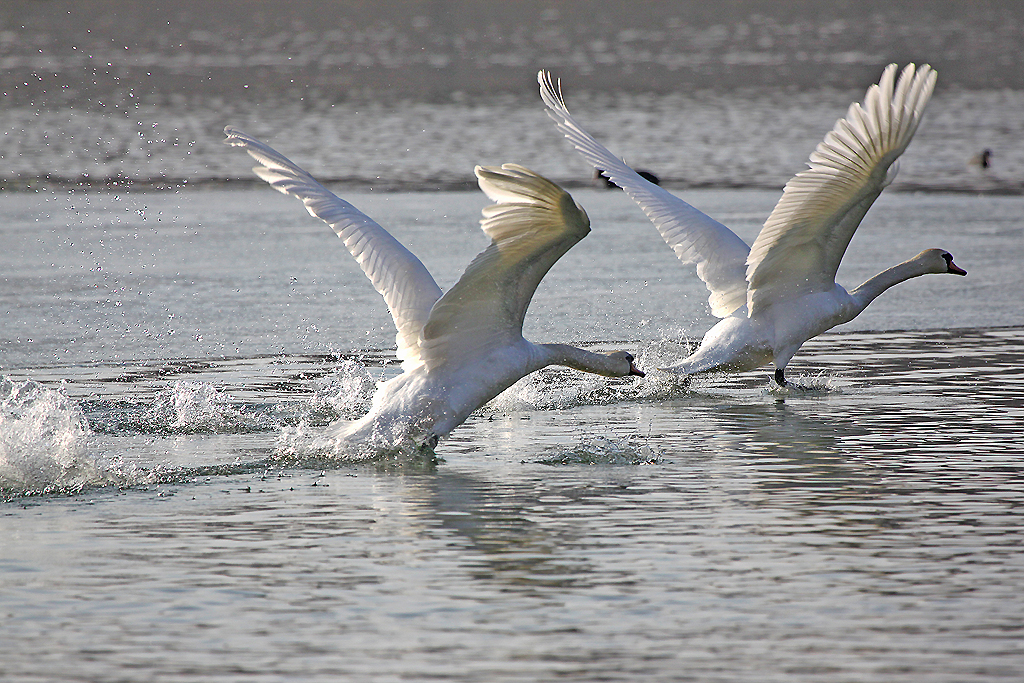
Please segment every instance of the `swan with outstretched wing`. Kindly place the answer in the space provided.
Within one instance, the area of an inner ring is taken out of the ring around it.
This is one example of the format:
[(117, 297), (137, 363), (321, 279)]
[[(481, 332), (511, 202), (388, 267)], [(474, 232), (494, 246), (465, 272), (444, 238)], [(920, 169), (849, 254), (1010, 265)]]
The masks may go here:
[(560, 257), (590, 232), (589, 220), (584, 210), (558, 185), (523, 167), (512, 164), (474, 169), (480, 187), (494, 203), (483, 210), (482, 229), (492, 241), (469, 265), (460, 280), (444, 294), (420, 261), (381, 226), (322, 186), (312, 176), (266, 144), (230, 126), (225, 129), (227, 144), (244, 148), (258, 163), (253, 172), (280, 191), (300, 199), (310, 214), (323, 220), (337, 233), (379, 293), (384, 297), (397, 329), (398, 358), (403, 362), (403, 373), (379, 386), (367, 415), (354, 422), (340, 420), (327, 431), (340, 442), (362, 442), (372, 439), (388, 446), (406, 438), (431, 448), (478, 408), (524, 376), (549, 365), (561, 365), (610, 377), (642, 375), (627, 352), (595, 353), (564, 344), (533, 344), (522, 337), (523, 320), (530, 302), (542, 278)]
[(886, 289), (911, 278), (930, 273), (966, 274), (943, 249), (930, 249), (877, 275), (849, 292), (835, 282), (837, 270), (853, 235), (872, 203), (895, 177), (899, 158), (911, 141), (935, 85), (936, 73), (928, 66), (908, 65), (896, 79), (896, 64), (886, 67), (878, 84), (870, 87), (862, 104), (854, 103), (810, 156), (809, 167), (787, 182), (782, 196), (750, 248), (729, 229), (637, 173), (587, 133), (568, 111), (558, 83), (545, 71), (539, 73), (540, 94), (558, 128), (584, 158), (627, 193), (639, 205), (683, 263), (695, 265), (699, 277), (707, 286), (712, 314), (724, 319), (706, 333), (695, 353), (664, 369), (685, 374), (719, 371), (746, 371), (774, 362), (776, 382), (785, 386), (785, 367), (803, 343), (829, 329), (853, 319)]

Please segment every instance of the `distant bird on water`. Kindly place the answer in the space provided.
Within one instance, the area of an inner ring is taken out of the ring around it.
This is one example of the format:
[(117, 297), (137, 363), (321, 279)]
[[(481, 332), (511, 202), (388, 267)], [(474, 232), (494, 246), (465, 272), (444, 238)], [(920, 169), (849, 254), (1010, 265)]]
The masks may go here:
[(993, 154), (990, 149), (986, 148), (981, 152), (973, 156), (969, 161), (969, 165), (978, 168), (982, 170), (986, 170), (990, 167)]
[[(610, 180), (601, 170), (595, 168), (593, 176), (594, 183), (602, 187), (609, 189), (614, 189), (618, 187), (615, 183)], [(660, 185), (660, 178), (652, 172), (645, 170), (635, 170), (636, 174), (642, 178), (656, 185)]]
[(533, 344), (522, 337), (522, 328), (527, 308), (540, 281), (557, 260), (591, 231), (585, 211), (562, 188), (526, 168), (514, 164), (474, 168), (480, 188), (496, 203), (483, 209), (482, 228), (493, 242), (471, 262), (459, 281), (444, 295), (422, 263), (377, 223), (323, 187), (313, 177), (266, 144), (229, 125), (225, 144), (241, 147), (260, 164), (252, 170), (278, 190), (302, 200), (310, 214), (323, 220), (337, 233), (386, 302), (397, 328), (397, 353), (405, 372), (383, 384), (374, 395), (370, 412), (357, 422), (339, 420), (327, 430), (336, 443), (378, 443), (382, 439), (388, 447), (410, 439), (416, 446), (431, 448), (477, 409), (524, 376), (549, 365), (559, 365), (611, 377), (642, 375), (626, 351), (601, 354), (563, 344)]
[(912, 139), (934, 87), (936, 74), (929, 66), (907, 65), (897, 80), (895, 63), (884, 69), (880, 82), (868, 89), (863, 105), (854, 103), (810, 156), (809, 169), (799, 173), (786, 184), (783, 195), (750, 248), (730, 229), (641, 177), (587, 133), (568, 112), (559, 87), (544, 70), (538, 74), (541, 96), (559, 129), (583, 157), (622, 188), (639, 205), (683, 264), (693, 264), (710, 292), (709, 301), (713, 315), (724, 319), (707, 332), (695, 353), (664, 369), (687, 375), (717, 371), (748, 371), (773, 362), (777, 384), (785, 386), (785, 367), (804, 342), (837, 325), (851, 321), (885, 290), (910, 278), (931, 273), (966, 274), (943, 249), (929, 249), (878, 274), (849, 292), (835, 282), (835, 275), (852, 236), (875, 199), (896, 175), (899, 157)]

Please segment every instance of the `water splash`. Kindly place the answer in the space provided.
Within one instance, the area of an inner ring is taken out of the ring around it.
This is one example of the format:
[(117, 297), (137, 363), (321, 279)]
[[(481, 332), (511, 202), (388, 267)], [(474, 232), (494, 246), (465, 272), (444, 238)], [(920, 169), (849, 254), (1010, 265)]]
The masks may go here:
[(648, 373), (646, 377), (607, 378), (558, 367), (549, 367), (526, 376), (504, 391), (482, 408), (482, 412), (503, 413), (537, 410), (560, 410), (587, 405), (605, 405), (624, 402), (663, 400), (679, 397), (705, 385), (708, 380), (702, 376), (697, 378), (657, 370), (688, 355), (691, 349), (687, 341), (660, 340), (642, 345), (636, 353), (636, 364)]
[(763, 380), (760, 371), (755, 371), (756, 377), (749, 375), (742, 381), (737, 373), (715, 372), (692, 375), (679, 374), (657, 370), (688, 356), (697, 346), (680, 333), (681, 342), (665, 339), (643, 345), (637, 352), (637, 364), (648, 373), (644, 381), (636, 385), (636, 392), (631, 395), (631, 399), (651, 401), (677, 398), (687, 394), (698, 394), (706, 392), (717, 383), (723, 381), (737, 386), (745, 382), (764, 383), (761, 394), (783, 398), (789, 396), (806, 396), (841, 392), (836, 375), (823, 372), (811, 376), (792, 379), (785, 388), (770, 380), (771, 365), (763, 368)]
[(201, 382), (180, 380), (170, 387), (161, 391), (144, 416), (145, 422), (158, 427), (165, 427), (169, 432), (181, 434), (224, 431), (245, 423), (246, 417), (237, 409), (230, 405), (227, 397), (210, 384)]
[(663, 456), (650, 446), (645, 438), (635, 434), (623, 438), (600, 436), (583, 436), (578, 444), (570, 448), (554, 447), (547, 449), (546, 454), (538, 460), (539, 463), (553, 465), (610, 465), (627, 466), (660, 463)]
[(87, 409), (94, 432), (114, 435), (137, 434), (172, 435), (201, 434), (240, 434), (274, 430), (290, 418), (286, 405), (241, 407), (233, 403), (230, 397), (210, 383), (181, 380), (158, 392), (151, 401), (86, 401)]
[(303, 423), (293, 427), (285, 427), (280, 434), (273, 458), (275, 464), (292, 466), (335, 468), (341, 466), (357, 464), (370, 464), (378, 470), (411, 472), (432, 471), (441, 460), (435, 455), (433, 447), (411, 435), (407, 425), (395, 424), (387, 428), (376, 426), (369, 437), (360, 441), (346, 441), (335, 437), (330, 429), (326, 430)]
[(321, 418), (325, 423), (338, 418), (354, 418), (366, 413), (370, 406), (377, 384), (363, 365), (353, 360), (344, 360), (330, 373), (313, 381), (311, 387), (314, 393), (308, 402), (311, 413), (307, 417), (314, 420)]
[(689, 392), (697, 385), (702, 385), (706, 380), (657, 370), (686, 356), (692, 351), (691, 345), (680, 332), (681, 341), (665, 339), (641, 345), (636, 354), (636, 365), (648, 373), (645, 378), (628, 377), (611, 379), (561, 368), (546, 368), (525, 377), (487, 404), (484, 410), (499, 413), (533, 410), (557, 410), (586, 405), (604, 405), (622, 402), (664, 400), (681, 396)]
[(782, 398), (794, 396), (809, 396), (842, 393), (843, 389), (838, 385), (838, 376), (822, 371), (812, 376), (792, 378), (787, 372), (787, 386), (780, 386), (773, 381), (763, 389), (763, 394)]
[[(57, 390), (47, 388), (34, 381), (17, 382), (5, 377), (0, 382), (0, 498), (42, 495), (70, 495), (89, 489), (111, 486), (122, 488), (188, 480), (204, 474), (224, 474), (254, 469), (259, 463), (237, 463), (196, 468), (167, 465), (148, 467), (126, 461), (120, 456), (90, 451), (90, 438), (95, 434), (81, 405)], [(108, 418), (107, 431), (110, 419), (130, 419), (134, 431), (193, 433), (204, 430), (223, 429), (224, 425), (252, 420), (225, 404), (225, 399), (210, 386), (194, 382), (180, 382), (159, 395), (147, 410), (149, 425), (140, 425), (139, 410), (132, 411), (133, 417)]]
[(410, 422), (400, 421), (386, 425), (375, 424), (367, 437), (357, 441), (347, 441), (335, 436), (345, 423), (362, 416), (370, 409), (377, 383), (362, 364), (348, 359), (330, 373), (312, 383), (313, 395), (307, 402), (306, 411), (295, 425), (283, 426), (274, 455), (279, 461), (305, 465), (321, 463), (329, 467), (344, 463), (391, 463), (407, 461), (420, 462), (426, 459), (435, 463), (433, 449), (415, 437), (416, 431)]
[(690, 341), (682, 331), (665, 331), (673, 338), (664, 338), (641, 345), (636, 355), (636, 364), (645, 371), (650, 372), (669, 365), (687, 357), (696, 350), (697, 344)]
[(496, 397), (483, 408), (484, 412), (504, 413), (531, 410), (558, 410), (584, 405), (602, 405), (631, 400), (637, 392), (640, 378), (606, 378), (561, 368), (546, 368), (524, 377)]
[(61, 490), (79, 490), (88, 486), (114, 483), (119, 479), (111, 465), (86, 453), (85, 442), (92, 432), (80, 406), (59, 391), (46, 388), (34, 381), (17, 382), (5, 377), (0, 380), (0, 492), (20, 494)]
[(85, 400), (84, 405), (94, 432), (117, 436), (131, 434), (175, 435), (210, 434), (244, 434), (279, 430), (286, 426), (298, 424), (325, 425), (339, 418), (353, 418), (365, 413), (369, 408), (377, 383), (358, 362), (344, 361), (337, 369), (311, 383), (312, 396), (303, 402), (241, 403), (223, 390), (210, 383), (191, 380), (179, 380), (161, 390), (151, 398)]

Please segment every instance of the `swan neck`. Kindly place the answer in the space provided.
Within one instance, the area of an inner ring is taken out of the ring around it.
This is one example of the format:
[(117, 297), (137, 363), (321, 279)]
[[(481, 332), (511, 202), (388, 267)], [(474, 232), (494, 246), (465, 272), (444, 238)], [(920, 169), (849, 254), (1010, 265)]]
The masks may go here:
[(896, 265), (874, 276), (850, 292), (851, 297), (857, 302), (859, 308), (858, 312), (864, 308), (885, 291), (893, 286), (909, 279), (923, 275), (929, 271), (922, 269), (922, 265), (913, 259)]
[(621, 361), (607, 355), (592, 352), (566, 344), (541, 344), (540, 346), (548, 352), (548, 365), (559, 365), (585, 372), (613, 377), (621, 375)]

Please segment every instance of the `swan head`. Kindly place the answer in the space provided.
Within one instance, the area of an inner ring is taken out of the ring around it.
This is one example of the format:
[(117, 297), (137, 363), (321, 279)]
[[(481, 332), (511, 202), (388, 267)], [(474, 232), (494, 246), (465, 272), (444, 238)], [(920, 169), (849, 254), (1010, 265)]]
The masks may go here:
[(952, 255), (948, 252), (941, 249), (929, 249), (922, 252), (912, 260), (921, 265), (923, 273), (935, 273), (939, 274), (944, 273), (966, 276), (967, 271), (957, 266), (953, 261)]
[(634, 357), (629, 353), (625, 351), (618, 351), (607, 354), (610, 358), (620, 361), (617, 369), (621, 369), (621, 373), (617, 373), (617, 376), (628, 376), (632, 375), (644, 377), (645, 373), (637, 368), (634, 362)]

